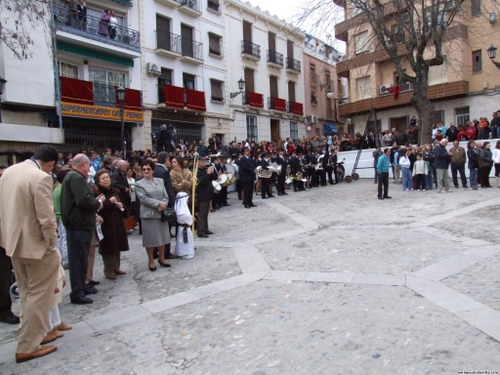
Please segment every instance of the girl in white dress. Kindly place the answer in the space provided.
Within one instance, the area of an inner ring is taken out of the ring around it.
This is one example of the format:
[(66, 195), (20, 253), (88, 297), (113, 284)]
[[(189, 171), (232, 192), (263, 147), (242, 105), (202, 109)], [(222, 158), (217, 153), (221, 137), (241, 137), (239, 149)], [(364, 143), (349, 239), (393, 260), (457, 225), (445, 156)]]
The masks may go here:
[(187, 202), (188, 200), (188, 194), (184, 192), (179, 192), (177, 195), (175, 205), (175, 209), (179, 226), (176, 238), (176, 243), (175, 254), (183, 259), (194, 259), (194, 242), (191, 229), (193, 222), (193, 218), (189, 210)]

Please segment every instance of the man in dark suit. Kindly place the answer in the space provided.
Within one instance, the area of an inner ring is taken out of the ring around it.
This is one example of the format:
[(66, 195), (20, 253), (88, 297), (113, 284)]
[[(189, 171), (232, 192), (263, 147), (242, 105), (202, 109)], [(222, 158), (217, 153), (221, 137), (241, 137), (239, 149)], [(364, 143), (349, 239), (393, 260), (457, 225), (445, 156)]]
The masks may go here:
[(250, 149), (245, 147), (244, 152), (244, 156), (240, 160), (240, 178), (242, 182), (243, 192), (244, 196), (243, 203), (246, 208), (257, 207), (253, 203), (252, 199), (253, 195), (253, 190), (255, 179), (256, 169), (256, 165), (254, 160), (250, 156)]
[(277, 187), (278, 195), (288, 195), (285, 191), (286, 170), (287, 164), (287, 163), (284, 157), (284, 150), (280, 150), (279, 153), (272, 161), (277, 164), (281, 166), (281, 172), (277, 177)]
[(296, 151), (292, 151), (292, 153), (288, 163), (291, 167), (291, 176), (292, 174), (294, 192), (296, 192), (300, 190), (304, 190), (302, 181), (299, 181), (294, 178), (298, 172), (301, 172), (300, 160), (297, 156)]
[(216, 133), (212, 133), (212, 135), (210, 139), (209, 140), (209, 147), (210, 151), (212, 154), (216, 154), (220, 149), (221, 142), (219, 137), (216, 136)]

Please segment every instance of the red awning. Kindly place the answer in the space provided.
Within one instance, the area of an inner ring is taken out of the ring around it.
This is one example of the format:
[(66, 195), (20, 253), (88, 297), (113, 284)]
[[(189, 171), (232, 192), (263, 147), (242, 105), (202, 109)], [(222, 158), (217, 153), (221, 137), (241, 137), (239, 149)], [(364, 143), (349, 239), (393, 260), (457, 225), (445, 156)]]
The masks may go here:
[(184, 88), (170, 85), (164, 85), (165, 101), (165, 105), (171, 107), (173, 107), (183, 109), (184, 107), (184, 94), (185, 90)]
[(194, 90), (190, 89), (186, 89), (187, 97), (187, 108), (194, 110), (201, 111), (206, 111), (205, 94), (204, 92)]
[[(141, 91), (128, 88), (126, 88), (124, 104), (124, 109), (128, 110), (141, 111), (143, 110), (142, 105), (142, 93)], [(120, 105), (118, 100), (118, 96), (116, 94), (116, 106), (119, 107)], [(115, 91), (116, 89), (118, 87), (115, 87)]]
[(274, 98), (274, 106), (275, 110), (277, 110), (281, 111), (286, 112), (286, 100), (279, 98)]
[(303, 114), (303, 103), (293, 102), (293, 109), (292, 111), (294, 114), (301, 115)]
[(82, 104), (89, 105), (94, 105), (93, 86), (93, 82), (60, 76), (61, 90), (61, 101), (66, 102)]
[(263, 95), (258, 93), (253, 92), (249, 92), (249, 102), (250, 106), (256, 107), (263, 108)]

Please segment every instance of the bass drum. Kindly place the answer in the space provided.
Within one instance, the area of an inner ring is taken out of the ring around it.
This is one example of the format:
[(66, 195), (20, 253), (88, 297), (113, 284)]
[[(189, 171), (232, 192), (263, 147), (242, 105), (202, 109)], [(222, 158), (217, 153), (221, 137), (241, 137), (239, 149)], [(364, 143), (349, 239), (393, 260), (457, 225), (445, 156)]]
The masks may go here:
[(231, 163), (226, 163), (225, 165), (227, 169), (228, 175), (232, 175), (231, 176), (227, 182), (228, 188), (228, 192), (236, 191), (236, 185), (235, 183), (238, 178), (239, 174), (239, 168), (234, 161)]

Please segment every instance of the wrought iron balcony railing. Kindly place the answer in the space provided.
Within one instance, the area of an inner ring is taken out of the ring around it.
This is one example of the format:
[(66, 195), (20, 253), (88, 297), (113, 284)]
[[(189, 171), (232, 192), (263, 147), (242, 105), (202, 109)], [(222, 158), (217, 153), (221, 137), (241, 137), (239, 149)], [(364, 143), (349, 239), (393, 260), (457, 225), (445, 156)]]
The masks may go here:
[(286, 62), (286, 69), (292, 70), (299, 73), (301, 72), (301, 62), (290, 57), (287, 57)]
[(156, 30), (157, 49), (161, 49), (175, 53), (181, 54), (181, 37), (178, 35), (165, 30)]
[(283, 66), (283, 54), (281, 54), (275, 51), (269, 50), (267, 52), (267, 62), (270, 63), (277, 64), (275, 65)]
[(254, 57), (260, 59), (261, 56), (260, 51), (260, 46), (249, 41), (243, 40), (241, 42), (241, 54), (249, 55)]
[(93, 82), (94, 105), (103, 106), (115, 107), (117, 103), (115, 86), (97, 82)]
[(140, 32), (120, 25), (102, 21), (99, 17), (95, 17), (81, 14), (66, 7), (54, 6), (54, 21), (58, 29), (79, 35), (89, 37), (93, 39), (119, 45), (126, 47), (132, 47), (135, 49), (140, 49)]
[(182, 42), (182, 49), (181, 47), (182, 52), (181, 52), (183, 57), (184, 56), (192, 58), (201, 61), (203, 61), (203, 49), (202, 51), (203, 44), (199, 42), (193, 40), (189, 38), (181, 38)]

